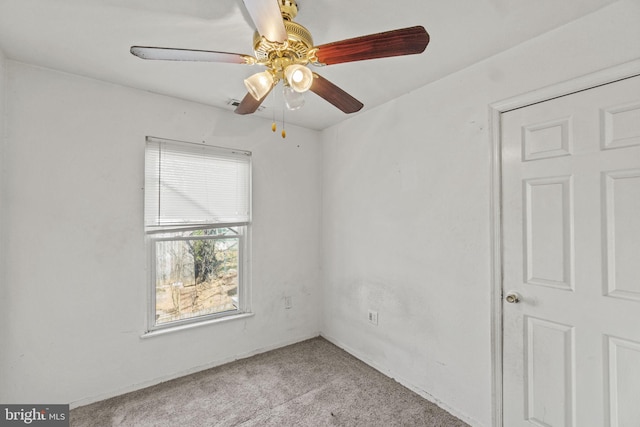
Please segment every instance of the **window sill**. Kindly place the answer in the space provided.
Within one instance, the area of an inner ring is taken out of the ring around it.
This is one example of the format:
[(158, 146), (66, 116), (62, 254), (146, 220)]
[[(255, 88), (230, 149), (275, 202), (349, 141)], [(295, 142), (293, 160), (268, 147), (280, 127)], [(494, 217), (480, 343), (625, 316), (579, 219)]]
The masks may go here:
[(200, 327), (213, 324), (253, 317), (255, 313), (249, 312), (216, 318), (204, 321), (191, 323), (177, 326), (153, 330), (145, 332), (140, 338), (145, 339), (167, 334), (176, 332)]

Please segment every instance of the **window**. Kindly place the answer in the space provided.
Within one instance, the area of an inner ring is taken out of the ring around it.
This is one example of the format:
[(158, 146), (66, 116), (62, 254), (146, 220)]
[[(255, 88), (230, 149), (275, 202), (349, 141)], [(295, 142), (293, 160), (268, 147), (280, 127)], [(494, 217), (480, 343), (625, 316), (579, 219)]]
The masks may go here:
[(251, 153), (249, 152), (148, 137), (145, 155), (145, 228), (149, 250), (150, 292), (149, 331), (249, 312), (248, 249), (251, 197)]

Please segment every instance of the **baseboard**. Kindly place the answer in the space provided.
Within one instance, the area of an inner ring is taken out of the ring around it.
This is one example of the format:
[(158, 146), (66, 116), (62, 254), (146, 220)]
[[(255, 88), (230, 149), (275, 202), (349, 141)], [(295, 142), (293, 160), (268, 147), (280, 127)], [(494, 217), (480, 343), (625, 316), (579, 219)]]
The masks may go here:
[(156, 378), (152, 380), (132, 385), (113, 391), (81, 399), (70, 403), (70, 409), (84, 406), (104, 400), (149, 387), (168, 381), (199, 372), (239, 360), (254, 356), (256, 355), (318, 337), (320, 335), (317, 331), (316, 333), (303, 336), (256, 349), (237, 355), (222, 359), (203, 365), (198, 366), (169, 375)]
[(381, 366), (373, 361), (365, 355), (340, 341), (321, 332), (320, 336), (353, 356), (378, 371), (384, 375), (393, 379), (407, 388), (411, 390), (427, 400), (453, 415), (473, 427), (485, 427), (482, 423), (451, 407), (433, 395), (400, 376), (392, 370)]

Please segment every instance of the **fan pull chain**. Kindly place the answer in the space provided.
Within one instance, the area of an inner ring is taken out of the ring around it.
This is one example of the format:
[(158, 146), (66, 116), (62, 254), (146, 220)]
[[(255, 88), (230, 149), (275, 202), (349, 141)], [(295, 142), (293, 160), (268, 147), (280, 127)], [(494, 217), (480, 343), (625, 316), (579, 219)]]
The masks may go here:
[(272, 91), (271, 95), (270, 95), (273, 102), (273, 108), (272, 113), (273, 111), (272, 117), (273, 115), (272, 122), (272, 127), (271, 125), (272, 132), (274, 132), (275, 133), (277, 129), (275, 113), (275, 103), (276, 105), (275, 99), (274, 101), (275, 96)]
[(282, 115), (282, 130), (281, 134), (283, 139), (286, 138), (285, 120), (285, 110), (283, 106)]

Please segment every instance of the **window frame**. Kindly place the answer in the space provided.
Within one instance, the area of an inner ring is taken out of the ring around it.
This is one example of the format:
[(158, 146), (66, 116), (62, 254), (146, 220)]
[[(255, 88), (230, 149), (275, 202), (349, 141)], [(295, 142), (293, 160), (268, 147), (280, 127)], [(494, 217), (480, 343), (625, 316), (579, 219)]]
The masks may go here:
[[(143, 337), (200, 326), (223, 321), (252, 316), (251, 305), (250, 253), (251, 243), (251, 189), (252, 185), (251, 172), (251, 152), (242, 152), (249, 155), (249, 170), (248, 174), (249, 184), (249, 220), (245, 222), (233, 223), (187, 224), (183, 226), (172, 225), (163, 227), (154, 226), (150, 227), (145, 224), (145, 242), (147, 257), (147, 303), (146, 328)], [(156, 318), (157, 296), (156, 292), (157, 264), (157, 242), (168, 241), (218, 240), (232, 238), (238, 237), (237, 284), (237, 307), (232, 310), (194, 316), (188, 318), (169, 321), (158, 324)], [(236, 230), (237, 234), (228, 234), (196, 236), (180, 236), (179, 233), (213, 229), (223, 229)], [(147, 137), (147, 141), (192, 144), (185, 142), (152, 137)], [(239, 150), (211, 146), (206, 146), (216, 150), (227, 150), (232, 153)], [(148, 166), (145, 157), (145, 171)]]

